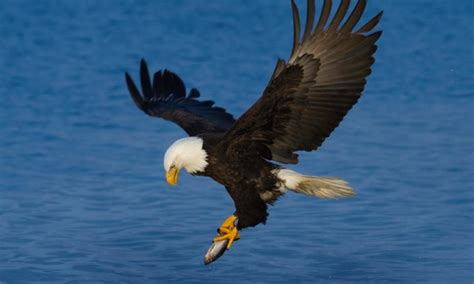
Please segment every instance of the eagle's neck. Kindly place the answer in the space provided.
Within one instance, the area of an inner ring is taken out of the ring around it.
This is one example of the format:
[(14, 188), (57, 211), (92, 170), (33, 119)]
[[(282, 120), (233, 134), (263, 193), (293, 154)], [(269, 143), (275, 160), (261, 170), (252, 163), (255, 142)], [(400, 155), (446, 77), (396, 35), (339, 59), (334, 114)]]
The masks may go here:
[(173, 165), (179, 168), (184, 168), (188, 173), (195, 174), (200, 172), (204, 172), (206, 167), (208, 164), (207, 160), (208, 154), (203, 148), (204, 142), (202, 138), (198, 137), (187, 137), (176, 141), (169, 147), (165, 154), (164, 160), (164, 164), (165, 170), (169, 170), (169, 168)]

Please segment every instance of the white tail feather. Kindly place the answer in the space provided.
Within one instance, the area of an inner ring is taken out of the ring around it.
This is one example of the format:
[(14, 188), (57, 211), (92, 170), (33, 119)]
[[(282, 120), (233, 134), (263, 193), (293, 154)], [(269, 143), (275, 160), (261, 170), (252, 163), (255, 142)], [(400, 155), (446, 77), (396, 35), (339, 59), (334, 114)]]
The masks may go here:
[(352, 189), (345, 180), (334, 177), (328, 177), (306, 176), (287, 169), (280, 169), (273, 171), (283, 183), (285, 188), (297, 192), (312, 196), (316, 196), (320, 198), (335, 198), (339, 197), (352, 196), (354, 193)]

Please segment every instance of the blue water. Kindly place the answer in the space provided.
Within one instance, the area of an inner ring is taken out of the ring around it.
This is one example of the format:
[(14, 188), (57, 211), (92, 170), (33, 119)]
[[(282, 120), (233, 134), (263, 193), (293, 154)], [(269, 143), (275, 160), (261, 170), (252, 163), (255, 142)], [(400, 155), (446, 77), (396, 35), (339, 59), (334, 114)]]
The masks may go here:
[(212, 99), (238, 116), (256, 100), (267, 83), (277, 57), (287, 57), (291, 48), (292, 28), (289, 1), (86, 1), (2, 1), (0, 6), (0, 283), (209, 283), (218, 282), (241, 283), (289, 282), (300, 283), (415, 283), (472, 283), (474, 276), (474, 207), (473, 48), (473, 1), (410, 0), (370, 1), (364, 20), (383, 9), (385, 13), (379, 28), (384, 30), (376, 56), (377, 60), (362, 99), (319, 151), (302, 155), (301, 163), (293, 168), (305, 173), (344, 177), (356, 189), (357, 195), (351, 199), (325, 201), (289, 193), (271, 208), (267, 225), (243, 231), (241, 238), (226, 255), (210, 266), (203, 266), (202, 259), (218, 226), (233, 210), (233, 203), (221, 186), (207, 178), (183, 175), (179, 187), (170, 188), (165, 183), (161, 157), (169, 144), (186, 134), (173, 124), (146, 116), (135, 108), (126, 90), (123, 73), (130, 70), (136, 78), (140, 58), (145, 56), (151, 69), (168, 68), (178, 73), (190, 87), (199, 87), (204, 98)]

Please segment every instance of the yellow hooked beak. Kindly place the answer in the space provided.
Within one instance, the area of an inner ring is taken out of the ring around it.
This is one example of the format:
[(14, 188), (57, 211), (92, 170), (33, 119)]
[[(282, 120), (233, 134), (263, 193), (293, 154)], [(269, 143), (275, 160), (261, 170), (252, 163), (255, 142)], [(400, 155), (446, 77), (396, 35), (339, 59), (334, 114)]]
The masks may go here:
[(179, 170), (177, 167), (173, 166), (171, 166), (171, 167), (167, 173), (166, 174), (166, 179), (168, 183), (168, 184), (173, 185), (173, 186), (177, 184), (179, 175)]

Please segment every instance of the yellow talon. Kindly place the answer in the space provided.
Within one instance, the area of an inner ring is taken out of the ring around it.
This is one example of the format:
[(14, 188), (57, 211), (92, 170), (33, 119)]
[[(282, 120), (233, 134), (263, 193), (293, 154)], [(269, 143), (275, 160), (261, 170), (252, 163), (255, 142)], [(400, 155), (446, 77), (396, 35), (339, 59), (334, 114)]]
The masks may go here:
[(235, 215), (231, 215), (231, 216), (227, 218), (218, 230), (219, 234), (218, 236), (214, 238), (214, 242), (228, 239), (229, 241), (227, 245), (227, 249), (230, 249), (234, 241), (240, 239), (240, 235), (234, 223), (238, 218)]
[(231, 230), (227, 228), (222, 227), (220, 228), (219, 228), (218, 232), (220, 235), (227, 234), (231, 232)]

